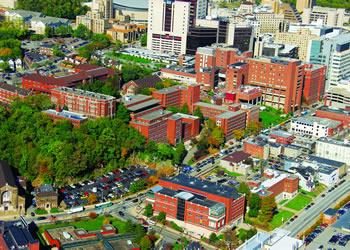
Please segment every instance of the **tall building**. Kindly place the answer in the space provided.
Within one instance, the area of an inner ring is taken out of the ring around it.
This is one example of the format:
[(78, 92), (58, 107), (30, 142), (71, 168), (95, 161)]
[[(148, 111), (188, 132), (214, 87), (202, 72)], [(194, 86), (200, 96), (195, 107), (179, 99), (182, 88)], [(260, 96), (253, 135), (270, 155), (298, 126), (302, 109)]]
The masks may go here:
[(262, 91), (263, 103), (278, 109), (283, 109), (286, 113), (295, 111), (300, 108), (301, 102), (304, 72), (303, 71), (303, 66), (300, 60), (283, 58), (279, 59), (275, 58), (266, 58), (263, 57), (259, 58), (249, 58), (248, 61), (248, 79), (247, 84), (261, 88)]
[(110, 19), (113, 18), (113, 0), (93, 0), (89, 6), (92, 12), (96, 12), (100, 13), (102, 18)]
[(340, 141), (332, 139), (326, 138), (320, 138), (316, 143), (315, 152), (317, 156), (332, 160), (343, 162), (347, 165), (350, 166), (350, 145), (348, 141)]
[(297, 0), (296, 4), (296, 8), (299, 12), (303, 12), (304, 10), (304, 9), (308, 8), (312, 8), (316, 4), (316, 0)]
[(307, 60), (312, 63), (325, 65), (327, 68), (327, 74), (326, 91), (332, 85), (336, 85), (343, 79), (350, 77), (350, 33), (344, 33), (339, 35), (318, 40), (314, 40), (310, 42), (309, 48), (309, 52)]
[(149, 0), (148, 33), (148, 37), (147, 46), (150, 50), (174, 54), (186, 54), (187, 36), (190, 24), (190, 8), (191, 6), (189, 2), (184, 2), (172, 0), (171, 1), (159, 0)]
[(306, 64), (304, 66), (304, 75), (303, 96), (303, 103), (307, 104), (308, 105), (315, 103), (319, 101), (323, 98), (325, 85), (326, 75), (326, 66), (322, 65), (318, 65)]
[(339, 84), (333, 85), (330, 86), (327, 91), (324, 97), (324, 102), (326, 106), (329, 106), (338, 109), (344, 109), (349, 110), (350, 108), (350, 81), (348, 80), (341, 80)]
[(104, 18), (103, 17), (101, 13), (96, 11), (89, 11), (85, 14), (87, 15), (81, 15), (76, 17), (76, 25), (82, 24), (85, 26), (94, 33), (100, 34), (104, 34), (106, 30), (109, 26), (108, 25), (108, 19)]
[(283, 32), (287, 30), (287, 23), (284, 19), (284, 15), (282, 14), (278, 14), (266, 12), (262, 12), (260, 13), (256, 13), (255, 16), (257, 22), (255, 32), (255, 36), (259, 36), (261, 34), (268, 33)]
[(349, 17), (346, 16), (346, 14), (345, 9), (325, 8), (327, 7), (314, 6), (316, 7), (310, 8), (306, 8), (303, 12), (301, 16), (302, 16), (302, 22), (305, 24), (310, 24), (315, 22), (332, 27), (343, 27), (343, 24), (349, 21)]

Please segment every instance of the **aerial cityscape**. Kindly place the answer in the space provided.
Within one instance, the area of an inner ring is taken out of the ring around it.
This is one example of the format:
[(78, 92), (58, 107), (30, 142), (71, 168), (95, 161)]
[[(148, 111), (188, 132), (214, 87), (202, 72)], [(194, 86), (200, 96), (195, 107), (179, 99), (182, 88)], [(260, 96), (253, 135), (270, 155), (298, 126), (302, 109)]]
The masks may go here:
[(350, 246), (350, 2), (338, 0), (0, 0), (0, 250), (216, 250), (347, 250)]

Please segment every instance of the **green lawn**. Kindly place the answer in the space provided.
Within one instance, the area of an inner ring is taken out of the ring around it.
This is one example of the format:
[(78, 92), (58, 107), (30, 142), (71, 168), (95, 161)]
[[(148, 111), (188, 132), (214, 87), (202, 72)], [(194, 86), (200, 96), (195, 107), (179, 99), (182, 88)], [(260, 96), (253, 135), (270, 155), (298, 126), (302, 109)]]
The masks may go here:
[[(100, 216), (94, 219), (84, 219), (80, 221), (64, 222), (57, 222), (56, 224), (52, 224), (44, 225), (39, 228), (40, 232), (43, 232), (48, 229), (56, 228), (60, 227), (73, 226), (77, 228), (81, 228), (90, 231), (100, 230), (103, 224), (103, 222), (106, 217), (102, 216)], [(108, 217), (112, 225), (118, 229), (118, 233), (125, 233), (126, 231), (126, 222), (124, 222), (116, 218), (110, 217)]]
[(227, 175), (235, 177), (242, 176), (242, 174), (236, 172), (232, 172), (228, 170), (227, 169), (222, 167), (219, 167), (217, 168), (212, 172), (218, 173), (216, 172), (220, 171), (224, 171)]
[(276, 214), (274, 216), (270, 224), (272, 228), (273, 229), (279, 227), (284, 223), (290, 219), (292, 216), (293, 218), (294, 213), (286, 210), (278, 210), (280, 211)]
[(282, 200), (277, 204), (281, 205), (285, 204), (288, 200), (289, 199), (285, 199), (283, 200)]
[(35, 213), (38, 215), (44, 215), (49, 213), (45, 210), (43, 209), (39, 209), (39, 208), (35, 210)]
[(299, 194), (285, 205), (285, 207), (296, 210), (296, 211), (300, 211), (301, 210), (305, 207), (310, 203), (311, 203), (312, 199), (312, 198), (306, 195), (299, 193)]
[(301, 189), (300, 191), (301, 193), (311, 197), (317, 197), (319, 195), (325, 190), (326, 186), (321, 184), (320, 184), (318, 185), (317, 185), (313, 191), (309, 192)]
[(260, 111), (260, 118), (262, 122), (264, 128), (269, 128), (270, 126), (274, 126), (279, 124), (287, 120), (290, 116), (283, 113), (282, 111), (275, 109), (271, 107), (266, 107), (266, 109), (262, 111)]

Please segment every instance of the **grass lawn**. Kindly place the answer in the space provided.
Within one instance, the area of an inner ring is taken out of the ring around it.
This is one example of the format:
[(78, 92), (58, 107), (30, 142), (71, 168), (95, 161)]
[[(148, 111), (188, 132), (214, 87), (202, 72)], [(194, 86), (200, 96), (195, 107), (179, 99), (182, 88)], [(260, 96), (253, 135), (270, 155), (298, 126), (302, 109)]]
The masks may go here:
[(281, 205), (285, 204), (288, 200), (289, 199), (285, 199), (283, 200), (282, 200), (277, 204)]
[(269, 128), (270, 126), (274, 126), (279, 124), (285, 121), (289, 118), (289, 115), (284, 114), (282, 111), (275, 109), (271, 107), (266, 107), (266, 109), (262, 111), (260, 111), (260, 118), (262, 122), (264, 128)]
[(281, 226), (284, 222), (288, 221), (292, 216), (293, 218), (294, 213), (286, 210), (278, 210), (280, 211), (276, 214), (274, 216), (270, 224), (272, 228), (273, 229)]
[(62, 212), (64, 211), (57, 208), (52, 208), (50, 211), (50, 213), (57, 213)]
[(218, 173), (219, 171), (223, 171), (228, 175), (234, 177), (242, 176), (242, 174), (236, 172), (232, 172), (222, 167), (217, 167), (219, 168), (214, 169), (212, 173), (211, 171), (211, 175), (213, 173)]
[(49, 213), (45, 210), (43, 209), (39, 209), (39, 208), (35, 210), (35, 213), (38, 215), (44, 215)]
[(310, 203), (311, 203), (312, 199), (312, 198), (306, 195), (299, 193), (299, 194), (285, 205), (285, 207), (296, 210), (296, 211), (300, 211), (301, 210), (305, 207)]
[(316, 197), (322, 193), (326, 188), (326, 186), (321, 184), (317, 185), (313, 191), (309, 192), (305, 190), (300, 190), (301, 193), (307, 195), (311, 197)]
[[(88, 231), (91, 231), (100, 230), (104, 220), (107, 217), (103, 216), (100, 216), (94, 219), (84, 219), (79, 221), (65, 222), (57, 222), (56, 224), (52, 224), (44, 225), (39, 228), (40, 232), (44, 232), (47, 229), (57, 228), (60, 227), (73, 226), (77, 228), (82, 228)], [(118, 229), (118, 233), (125, 233), (126, 231), (126, 222), (124, 222), (116, 218), (110, 217), (107, 218), (109, 219), (111, 224)]]

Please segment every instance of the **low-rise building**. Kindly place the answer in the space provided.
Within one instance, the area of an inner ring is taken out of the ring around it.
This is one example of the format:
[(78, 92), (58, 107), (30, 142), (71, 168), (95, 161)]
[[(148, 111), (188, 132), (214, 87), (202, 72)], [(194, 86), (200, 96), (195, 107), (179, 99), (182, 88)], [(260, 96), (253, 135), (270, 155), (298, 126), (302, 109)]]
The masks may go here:
[(276, 143), (285, 144), (291, 144), (293, 141), (295, 137), (291, 133), (281, 130), (272, 130), (270, 134), (269, 135), (270, 138), (274, 139)]
[(0, 83), (0, 102), (3, 104), (10, 104), (14, 99), (18, 98), (22, 99), (30, 95), (31, 95), (31, 91), (11, 85), (4, 83)]
[(350, 125), (350, 110), (341, 109), (323, 106), (323, 107), (320, 108), (316, 110), (315, 115), (320, 118), (325, 118), (338, 121), (342, 123), (343, 127), (349, 127)]
[(204, 181), (184, 174), (181, 174), (175, 177), (166, 179), (160, 179), (159, 183), (160, 187), (154, 192), (150, 193), (145, 202), (153, 204), (153, 208), (156, 213), (162, 212), (166, 213), (167, 218), (180, 221), (202, 227), (215, 232), (226, 226), (233, 226), (243, 222), (245, 198), (239, 194), (236, 189), (226, 186), (222, 186), (208, 181)]
[(21, 221), (12, 222), (10, 221), (0, 221), (0, 249), (17, 249), (40, 250), (40, 244), (38, 240), (33, 237), (31, 233), (31, 229), (25, 224)]
[(332, 187), (336, 185), (338, 183), (339, 179), (339, 174), (338, 169), (334, 168), (330, 166), (324, 165), (320, 165), (318, 169), (318, 173), (317, 176), (318, 182), (328, 187)]
[(16, 177), (8, 163), (4, 161), (0, 161), (0, 215), (16, 215), (25, 213), (25, 198), (21, 194), (21, 187), (17, 184)]
[(299, 178), (299, 187), (304, 190), (310, 192), (315, 188), (315, 181), (317, 178), (316, 171), (311, 167), (303, 167), (297, 166), (299, 167), (293, 167), (287, 170), (290, 172), (291, 172)]
[(147, 28), (145, 25), (138, 25), (133, 23), (123, 22), (116, 22), (118, 23), (113, 23), (111, 28), (106, 30), (106, 34), (110, 36), (114, 42), (115, 41), (119, 40), (123, 43), (128, 43), (136, 41), (142, 34), (146, 32)]
[(33, 73), (22, 77), (22, 87), (28, 90), (32, 90), (35, 92), (39, 92), (47, 94), (50, 94), (52, 89), (60, 87), (75, 87), (80, 84), (87, 84), (95, 80), (105, 80), (108, 78), (113, 76), (115, 72), (111, 69), (99, 66), (86, 64), (77, 65), (74, 69), (74, 72), (67, 74), (63, 76), (50, 76), (44, 75), (37, 73)]
[(70, 25), (70, 21), (69, 19), (53, 17), (43, 16), (45, 17), (33, 17), (30, 22), (30, 29), (33, 31), (37, 34), (45, 34), (45, 31), (48, 27), (54, 30), (55, 29), (61, 26), (68, 26)]
[(162, 81), (162, 80), (159, 76), (155, 75), (151, 75), (153, 76), (147, 76), (143, 78), (136, 80), (132, 80), (128, 82), (122, 86), (122, 91), (123, 95), (134, 95), (139, 94), (140, 90), (148, 88), (155, 88), (157, 83), (163, 82)]
[(267, 140), (261, 137), (258, 137), (254, 138), (250, 138), (244, 141), (243, 146), (243, 151), (251, 155), (256, 158), (263, 159), (267, 159), (269, 156), (270, 152), (270, 148)]
[(284, 199), (290, 199), (294, 197), (298, 192), (299, 180), (297, 176), (283, 173), (279, 173), (275, 171), (267, 170), (263, 174), (269, 178), (262, 182), (259, 187), (251, 189), (251, 192), (256, 193), (261, 197), (271, 196), (274, 197), (277, 202)]
[(58, 110), (50, 109), (43, 111), (42, 112), (48, 116), (54, 121), (61, 120), (66, 120), (70, 122), (74, 127), (80, 127), (80, 125), (88, 120), (88, 118), (84, 115), (78, 113), (60, 109), (60, 107), (57, 107), (57, 109)]
[(320, 157), (325, 158), (336, 161), (342, 162), (349, 166), (350, 166), (350, 143), (347, 141), (341, 141), (333, 139), (325, 138), (320, 138), (316, 143), (315, 154)]
[(58, 192), (50, 185), (46, 184), (39, 187), (35, 192), (35, 199), (36, 207), (40, 209), (48, 210), (49, 211), (53, 208), (57, 208), (58, 206)]
[(250, 154), (246, 153), (242, 151), (238, 151), (230, 154), (220, 160), (220, 165), (229, 171), (241, 174), (245, 176), (247, 175), (249, 170), (250, 170), (251, 166), (247, 164), (244, 164), (244, 161), (250, 157)]
[(117, 101), (115, 97), (97, 93), (78, 89), (64, 87), (60, 87), (51, 90), (51, 101), (57, 106), (61, 108), (67, 107), (69, 111), (76, 112), (87, 116), (91, 118), (108, 117), (114, 117), (116, 110)]
[(287, 250), (292, 250), (303, 249), (304, 245), (304, 241), (290, 236), (290, 232), (283, 229), (278, 228), (273, 231), (269, 233), (263, 232), (257, 232), (257, 234), (239, 246), (236, 250), (244, 250), (261, 249), (278, 250), (282, 249)]
[(340, 130), (341, 130), (342, 126), (341, 122), (333, 120), (320, 118), (310, 116), (312, 117), (305, 117), (293, 118), (291, 121), (290, 132), (294, 134), (305, 135), (306, 135), (318, 138), (331, 136), (335, 134)]
[(324, 102), (325, 106), (342, 109), (349, 109), (350, 107), (350, 80), (348, 79), (346, 80), (342, 80), (337, 84), (330, 85), (325, 94), (324, 98)]

